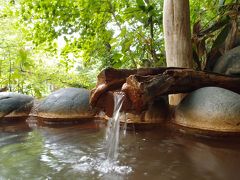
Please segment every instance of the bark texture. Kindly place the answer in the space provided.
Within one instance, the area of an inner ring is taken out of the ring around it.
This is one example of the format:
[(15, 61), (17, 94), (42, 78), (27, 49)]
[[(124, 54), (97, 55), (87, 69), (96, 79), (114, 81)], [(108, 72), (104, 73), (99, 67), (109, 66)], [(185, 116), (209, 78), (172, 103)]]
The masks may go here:
[(200, 88), (205, 87), (212, 86), (221, 87), (235, 92), (240, 94), (240, 78), (227, 76), (214, 73), (205, 72), (201, 71), (196, 71), (189, 69), (168, 69), (162, 74), (145, 76), (137, 75), (132, 75), (128, 77), (125, 84), (123, 85), (122, 90), (126, 93), (128, 97), (131, 101), (134, 107), (138, 112), (145, 108), (148, 103), (156, 99), (161, 96), (171, 94), (183, 93), (187, 93)]
[(124, 106), (127, 107), (124, 109), (135, 109), (139, 111), (145, 109), (148, 103), (153, 101), (164, 95), (174, 94), (191, 92), (192, 91), (204, 87), (210, 86), (221, 87), (235, 92), (240, 94), (240, 78), (209, 72), (200, 71), (196, 71), (191, 69), (172, 67), (165, 68), (153, 68), (135, 69), (131, 70), (123, 69), (116, 70), (111, 68), (104, 70), (99, 74), (98, 79), (97, 87), (92, 90), (90, 101), (90, 105), (99, 107), (110, 113), (111, 115), (112, 111), (108, 108), (113, 106), (113, 96), (111, 91), (124, 91), (128, 98)]
[(171, 68), (159, 67), (157, 68), (149, 68), (129, 69), (120, 69), (108, 68), (103, 70), (98, 76), (98, 80), (95, 90), (94, 88), (91, 92), (90, 104), (93, 106), (96, 106), (97, 102), (101, 96), (102, 95), (108, 91), (113, 90), (121, 90), (122, 85), (126, 82), (126, 78), (132, 75), (136, 74), (137, 75), (143, 75), (141, 76), (151, 75), (162, 74), (165, 70), (170, 69), (184, 69), (182, 68)]
[[(167, 65), (169, 67), (178, 67), (191, 68), (193, 67), (192, 54), (191, 38), (190, 23), (189, 0), (164, 0), (163, 20), (163, 24), (165, 44), (166, 55)], [(169, 97), (169, 104), (175, 105), (179, 103), (184, 95), (175, 95)]]

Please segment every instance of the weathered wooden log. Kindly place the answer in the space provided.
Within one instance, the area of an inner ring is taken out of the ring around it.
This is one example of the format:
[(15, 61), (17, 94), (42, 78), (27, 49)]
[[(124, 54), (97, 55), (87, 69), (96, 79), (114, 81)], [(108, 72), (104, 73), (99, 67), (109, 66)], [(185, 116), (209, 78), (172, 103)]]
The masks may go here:
[[(108, 91), (104, 93), (103, 93), (98, 100), (95, 106), (98, 108), (96, 108), (97, 112), (101, 112), (101, 111), (105, 112), (105, 113), (108, 117), (112, 117), (114, 108), (114, 91)], [(121, 110), (124, 111), (128, 112), (130, 111), (134, 111), (131, 101), (130, 102), (129, 98), (125, 97), (123, 100), (123, 102)]]
[(122, 85), (126, 82), (126, 78), (130, 76), (131, 75), (135, 75), (133, 74), (144, 76), (149, 75), (153, 75), (162, 74), (164, 71), (172, 69), (185, 69), (183, 68), (175, 68), (167, 67), (169, 68), (163, 67), (160, 67), (156, 68), (149, 68), (129, 69), (120, 69), (108, 68), (103, 70), (98, 76), (98, 81), (95, 89), (92, 90), (90, 99), (90, 103), (92, 106), (96, 106), (97, 102), (101, 95), (108, 91), (113, 90), (121, 89)]
[(151, 101), (160, 96), (169, 94), (186, 93), (198, 89), (202, 87), (212, 86), (221, 87), (235, 92), (240, 93), (240, 78), (236, 77), (227, 76), (215, 73), (206, 72), (200, 71), (195, 71), (191, 69), (167, 69), (164, 73), (156, 75), (150, 75), (146, 76), (138, 75), (132, 75), (128, 77), (125, 84), (123, 85), (122, 90), (126, 93), (128, 97), (131, 101), (136, 110), (140, 111), (146, 106), (149, 101)]

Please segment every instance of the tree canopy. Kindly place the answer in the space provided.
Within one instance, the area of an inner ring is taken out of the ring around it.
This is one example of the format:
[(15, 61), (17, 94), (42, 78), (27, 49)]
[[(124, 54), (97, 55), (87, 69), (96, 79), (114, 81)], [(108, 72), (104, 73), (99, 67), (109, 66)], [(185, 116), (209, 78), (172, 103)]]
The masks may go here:
[[(165, 65), (165, 58), (162, 19), (163, 9), (163, 0), (52, 0), (0, 0), (1, 4), (0, 9), (0, 33), (2, 38), (0, 40), (0, 85), (9, 87), (11, 91), (18, 91), (40, 97), (57, 88), (69, 86), (82, 87), (90, 88), (94, 86), (96, 74), (104, 68), (109, 67), (120, 68), (153, 67)], [(193, 45), (195, 56), (196, 67), (203, 68), (201, 64), (205, 64), (210, 52), (213, 53), (213, 47), (219, 47), (226, 39), (230, 31), (237, 28), (239, 33), (239, 4), (238, 0), (208, 0), (198, 1), (190, 0), (191, 16), (191, 23), (193, 35)]]

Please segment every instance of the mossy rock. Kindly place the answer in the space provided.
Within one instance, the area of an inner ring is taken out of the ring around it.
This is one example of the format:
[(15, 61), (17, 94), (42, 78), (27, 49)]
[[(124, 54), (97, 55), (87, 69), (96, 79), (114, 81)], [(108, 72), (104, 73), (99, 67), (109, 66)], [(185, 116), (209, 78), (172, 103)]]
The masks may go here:
[(175, 118), (173, 118), (173, 122), (180, 125), (187, 127), (205, 130), (215, 131), (222, 132), (240, 132), (240, 95), (236, 93), (222, 88), (214, 87), (204, 87), (206, 88), (201, 88), (191, 93), (183, 99), (181, 103), (176, 107), (175, 114)]

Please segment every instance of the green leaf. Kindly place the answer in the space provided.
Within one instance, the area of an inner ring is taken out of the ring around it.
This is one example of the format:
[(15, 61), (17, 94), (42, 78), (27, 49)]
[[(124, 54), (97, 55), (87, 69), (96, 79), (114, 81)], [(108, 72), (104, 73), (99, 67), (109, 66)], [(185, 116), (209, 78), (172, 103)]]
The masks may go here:
[(127, 39), (123, 42), (122, 47), (122, 52), (124, 52), (124, 53), (129, 50), (130, 47), (132, 43), (132, 40), (128, 39)]
[(147, 8), (147, 12), (149, 12), (153, 10), (154, 10), (154, 6), (152, 5), (151, 5)]
[(13, 79), (17, 79), (21, 77), (21, 74), (19, 72), (15, 71), (16, 72), (12, 73), (11, 78)]
[(122, 56), (123, 55), (119, 53), (115, 53), (112, 58), (113, 58), (115, 62), (120, 62), (120, 60)]
[(117, 68), (115, 69), (121, 68), (122, 64), (121, 62), (116, 62), (118, 63), (114, 63), (113, 68)]
[(136, 0), (138, 6), (141, 10), (145, 12), (146, 10), (145, 4), (143, 0)]
[(136, 0), (137, 5), (140, 7), (141, 6), (145, 6), (145, 4), (143, 0)]
[(225, 26), (219, 34), (215, 40), (213, 44), (212, 48), (216, 48), (220, 46), (222, 45), (220, 44), (223, 44), (227, 37), (231, 29), (231, 26), (232, 25), (229, 24), (225, 25)]

